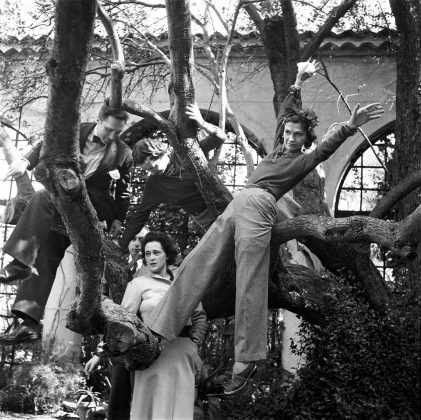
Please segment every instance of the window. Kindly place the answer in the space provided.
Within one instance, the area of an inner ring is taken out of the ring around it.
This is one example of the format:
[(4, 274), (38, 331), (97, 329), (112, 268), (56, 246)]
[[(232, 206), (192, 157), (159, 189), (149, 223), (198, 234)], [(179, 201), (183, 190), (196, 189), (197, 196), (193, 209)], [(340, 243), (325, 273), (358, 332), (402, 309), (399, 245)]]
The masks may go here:
[[(390, 124), (382, 129), (379, 133), (370, 139), (373, 145), (372, 149), (366, 140), (363, 145), (355, 154), (340, 183), (335, 202), (335, 217), (344, 217), (356, 215), (368, 215), (378, 202), (390, 188), (390, 176), (384, 167), (387, 167), (393, 155), (395, 142), (394, 129), (394, 124)], [(371, 260), (383, 275), (386, 281), (393, 281), (393, 276), (392, 269), (387, 267), (385, 263), (386, 258), (380, 246), (376, 244), (371, 244)]]

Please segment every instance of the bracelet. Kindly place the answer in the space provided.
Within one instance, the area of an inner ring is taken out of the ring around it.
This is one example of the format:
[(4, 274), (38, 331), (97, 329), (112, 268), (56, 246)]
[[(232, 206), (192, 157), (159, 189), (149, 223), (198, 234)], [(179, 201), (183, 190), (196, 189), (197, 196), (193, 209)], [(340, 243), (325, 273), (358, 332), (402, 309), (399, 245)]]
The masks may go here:
[(342, 128), (345, 135), (350, 136), (348, 137), (355, 135), (358, 130), (358, 128), (353, 128), (349, 127), (349, 125), (345, 123)]

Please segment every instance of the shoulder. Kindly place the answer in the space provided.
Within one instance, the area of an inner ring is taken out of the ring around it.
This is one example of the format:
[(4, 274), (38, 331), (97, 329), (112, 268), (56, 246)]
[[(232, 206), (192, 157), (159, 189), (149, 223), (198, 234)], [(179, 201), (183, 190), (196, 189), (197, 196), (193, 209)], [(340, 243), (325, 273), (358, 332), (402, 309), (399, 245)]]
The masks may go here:
[(84, 122), (80, 124), (80, 137), (82, 138), (87, 137), (92, 130), (93, 130), (96, 125), (96, 123), (94, 123)]
[(143, 274), (141, 275), (133, 278), (128, 284), (127, 288), (129, 288), (133, 290), (141, 291), (150, 284), (156, 281), (156, 280), (151, 277), (151, 276), (147, 274)]
[(117, 143), (120, 150), (126, 156), (128, 156), (132, 157), (132, 149), (124, 142), (119, 139), (118, 141), (117, 139)]

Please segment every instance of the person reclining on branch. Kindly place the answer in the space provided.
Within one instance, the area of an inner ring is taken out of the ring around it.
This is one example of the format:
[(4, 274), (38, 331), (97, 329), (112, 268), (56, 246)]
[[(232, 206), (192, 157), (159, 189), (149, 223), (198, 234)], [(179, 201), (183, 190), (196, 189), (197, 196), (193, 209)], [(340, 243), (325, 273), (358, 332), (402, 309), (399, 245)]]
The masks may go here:
[[(144, 138), (135, 144), (133, 152), (133, 159), (141, 168), (151, 173), (145, 183), (142, 200), (134, 212), (128, 215), (124, 232), (119, 241), (120, 249), (126, 249), (130, 241), (143, 227), (147, 221), (150, 214), (160, 203), (167, 203), (179, 206), (194, 218), (195, 222), (205, 231), (214, 221), (216, 217), (211, 214), (201, 193), (191, 178), (186, 176), (171, 147), (167, 144), (158, 139)], [(187, 105), (187, 115), (209, 134), (199, 142), (200, 146), (205, 155), (221, 146), (227, 138), (223, 130), (209, 123), (205, 122), (197, 105)], [(297, 212), (300, 206), (288, 195), (286, 199), (282, 199), (278, 206), (279, 217), (289, 217)], [(245, 158), (248, 163), (248, 176), (251, 171), (252, 161), (251, 155), (244, 144), (247, 140), (239, 139)]]
[(303, 147), (309, 148), (316, 137), (314, 131), (316, 116), (313, 110), (301, 109), (300, 89), (302, 81), (311, 76), (315, 72), (314, 62), (299, 66), (296, 82), (291, 88), (279, 115), (277, 133), (283, 137), (275, 139), (275, 149), (260, 162), (248, 180), (246, 187), (234, 196), (233, 200), (210, 228), (198, 244), (183, 261), (173, 284), (151, 316), (149, 326), (153, 332), (172, 341), (180, 332), (196, 305), (202, 300), (208, 289), (235, 255), (236, 267), (235, 340), (235, 359), (232, 376), (224, 387), (223, 394), (227, 396), (240, 392), (257, 370), (256, 361), (266, 359), (268, 282), (271, 232), (276, 220), (276, 201), (299, 182), (319, 164), (329, 158), (346, 139), (356, 133), (358, 128), (369, 121), (380, 117), (384, 109), (378, 102), (362, 107), (358, 104), (347, 122), (338, 124), (328, 131), (323, 142), (308, 153), (303, 153)]
[[(193, 217), (196, 222), (204, 231), (212, 224), (216, 217), (209, 212), (203, 197), (191, 178), (187, 177), (170, 146), (159, 139), (144, 138), (136, 143), (133, 150), (133, 158), (135, 163), (139, 164), (141, 168), (147, 171), (151, 174), (145, 182), (142, 201), (133, 212), (128, 214), (125, 229), (119, 243), (121, 249), (126, 249), (130, 241), (142, 228), (147, 221), (150, 214), (160, 203), (169, 203), (180, 207)], [(204, 121), (204, 120), (196, 103), (187, 107), (187, 115), (209, 134), (198, 142), (205, 156), (211, 151), (220, 147), (226, 139), (226, 135), (222, 129)]]
[[(40, 320), (43, 316), (45, 305), (53, 284), (57, 268), (70, 241), (67, 235), (51, 230), (59, 216), (52, 202), (50, 194), (47, 190), (40, 190), (35, 193), (20, 218), (12, 234), (4, 246), (2, 251), (13, 257), (13, 261), (0, 270), (0, 282), (5, 284), (18, 280), (25, 280), (19, 288), (12, 310), (13, 314), (25, 321), (10, 333), (0, 335), (0, 344), (15, 344), (35, 341), (40, 338)], [(88, 194), (100, 221), (105, 221), (111, 236), (116, 237), (121, 234), (121, 228), (129, 203), (130, 196), (128, 189), (132, 164), (132, 154), (130, 148), (118, 138), (125, 126), (128, 116), (127, 112), (104, 105), (100, 110), (97, 123), (81, 123), (79, 136), (81, 156), (84, 166), (84, 175)], [(11, 163), (7, 176), (20, 177), (26, 169), (32, 170), (39, 162), (41, 150), (41, 143), (27, 158)], [(112, 192), (113, 180), (116, 180), (114, 194)]]

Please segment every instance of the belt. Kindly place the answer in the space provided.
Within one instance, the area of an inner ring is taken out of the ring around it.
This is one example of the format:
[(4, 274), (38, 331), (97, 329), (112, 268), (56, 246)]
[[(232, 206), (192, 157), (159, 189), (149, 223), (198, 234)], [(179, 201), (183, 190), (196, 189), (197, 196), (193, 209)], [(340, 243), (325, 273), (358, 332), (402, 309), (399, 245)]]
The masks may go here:
[(188, 325), (187, 325), (185, 326), (184, 326), (182, 330), (178, 336), (181, 337), (190, 337), (190, 333), (192, 326)]
[(269, 188), (265, 186), (254, 184), (248, 184), (243, 187), (245, 188), (258, 188), (263, 190), (269, 193), (276, 199), (275, 195), (270, 188)]

